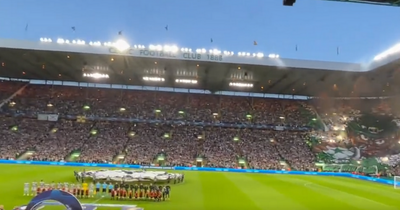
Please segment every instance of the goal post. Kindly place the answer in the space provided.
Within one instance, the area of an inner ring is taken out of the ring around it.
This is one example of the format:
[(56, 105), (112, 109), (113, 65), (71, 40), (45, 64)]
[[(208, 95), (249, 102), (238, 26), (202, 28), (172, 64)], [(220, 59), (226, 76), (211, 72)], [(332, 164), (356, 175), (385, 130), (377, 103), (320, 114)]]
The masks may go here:
[(395, 190), (396, 189), (400, 189), (400, 176), (394, 176), (393, 185)]

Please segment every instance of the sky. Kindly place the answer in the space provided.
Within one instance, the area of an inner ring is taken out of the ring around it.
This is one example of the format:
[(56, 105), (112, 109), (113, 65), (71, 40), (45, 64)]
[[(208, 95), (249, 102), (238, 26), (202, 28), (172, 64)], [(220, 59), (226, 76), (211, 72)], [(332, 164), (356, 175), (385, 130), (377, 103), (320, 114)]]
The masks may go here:
[[(397, 23), (400, 18), (400, 7), (394, 7), (316, 0), (300, 0), (292, 7), (284, 7), (281, 0), (194, 0), (190, 1), (178, 0), (71, 0), (66, 1), (56, 0), (0, 0), (0, 38), (19, 39), (38, 41), (42, 37), (71, 39), (81, 39), (87, 41), (116, 41), (119, 37), (117, 32), (122, 31), (122, 35), (131, 45), (138, 44), (148, 45), (152, 44), (173, 45), (195, 49), (200, 48), (225, 50), (237, 52), (262, 52), (266, 54), (274, 53), (283, 58), (348, 62), (368, 62), (376, 55), (394, 45), (400, 41), (400, 28)], [(164, 29), (168, 24), (168, 31)], [(75, 26), (75, 33), (71, 28)], [(253, 45), (256, 40), (258, 45)]]

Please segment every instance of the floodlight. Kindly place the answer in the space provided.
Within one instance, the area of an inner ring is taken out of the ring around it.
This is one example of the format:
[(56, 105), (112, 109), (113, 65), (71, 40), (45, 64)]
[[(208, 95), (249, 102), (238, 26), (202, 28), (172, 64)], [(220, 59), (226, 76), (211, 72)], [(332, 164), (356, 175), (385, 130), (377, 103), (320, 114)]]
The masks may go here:
[(240, 87), (245, 87), (249, 88), (253, 87), (253, 84), (249, 83), (242, 83), (233, 82), (229, 83), (229, 86)]
[(192, 84), (196, 84), (199, 82), (196, 80), (182, 79), (176, 79), (175, 82), (178, 83)]
[(235, 53), (228, 51), (224, 51), (223, 54), (226, 55), (233, 55)]
[(98, 42), (89, 42), (89, 45), (94, 46), (101, 46), (101, 43), (97, 41)]
[(65, 40), (60, 38), (58, 40), (57, 38), (57, 43), (61, 44), (65, 43)]
[(117, 50), (122, 51), (128, 50), (130, 47), (130, 45), (125, 41), (121, 39), (117, 41), (114, 45), (114, 48), (115, 46)]
[(88, 77), (97, 79), (104, 78), (109, 78), (109, 75), (108, 74), (92, 73), (85, 73), (84, 72), (83, 77)]
[(40, 38), (40, 41), (43, 42), (51, 42), (53, 41), (49, 38)]
[(218, 55), (219, 54), (222, 52), (217, 49), (213, 49), (211, 53), (214, 54)]
[[(170, 52), (177, 52), (178, 51), (178, 47), (176, 46), (170, 46)], [(189, 51), (191, 51), (190, 48)]]
[(85, 45), (85, 41), (81, 40), (77, 40), (75, 44), (81, 45)]
[(147, 81), (156, 82), (161, 82), (165, 81), (165, 79), (160, 77), (143, 77), (143, 80)]

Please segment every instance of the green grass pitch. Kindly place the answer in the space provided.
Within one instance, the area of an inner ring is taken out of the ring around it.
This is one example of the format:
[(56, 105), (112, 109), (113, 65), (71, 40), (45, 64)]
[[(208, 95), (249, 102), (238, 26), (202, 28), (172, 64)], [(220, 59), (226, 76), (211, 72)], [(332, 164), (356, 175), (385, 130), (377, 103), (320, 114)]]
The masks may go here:
[[(364, 210), (389, 210), (400, 209), (400, 192), (389, 186), (348, 178), (313, 176), (291, 175), (280, 175), (210, 172), (199, 172), (187, 171), (185, 175), (185, 182), (177, 185), (171, 185), (171, 200), (163, 202), (137, 201), (113, 201), (108, 198), (104, 198), (96, 203), (134, 204), (149, 210), (177, 210), (181, 209), (202, 210), (248, 209), (255, 210), (290, 210), (294, 209), (299, 210), (341, 209)], [(0, 204), (5, 205), (6, 209), (12, 209), (15, 205), (27, 204), (31, 197), (23, 197), (23, 183), (43, 180), (47, 182), (55, 181), (74, 182), (73, 171), (83, 169), (79, 168), (58, 166), (8, 165), (0, 165)], [(96, 199), (81, 199), (81, 203), (91, 203)], [(60, 207), (47, 207), (43, 209), (64, 209)], [(111, 208), (97, 208), (102, 210)]]

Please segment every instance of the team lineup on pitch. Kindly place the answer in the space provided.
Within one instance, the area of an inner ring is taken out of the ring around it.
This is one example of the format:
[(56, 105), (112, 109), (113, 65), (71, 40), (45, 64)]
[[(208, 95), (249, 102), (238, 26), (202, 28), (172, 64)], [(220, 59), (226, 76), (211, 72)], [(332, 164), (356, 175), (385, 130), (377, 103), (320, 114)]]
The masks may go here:
[[(400, 208), (397, 199), (400, 193), (390, 186), (363, 181), (347, 178), (294, 175), (274, 175), (216, 172), (197, 172), (187, 171), (185, 175), (185, 181), (178, 184), (171, 183), (171, 197), (162, 202), (155, 202), (156, 200), (144, 198), (140, 199), (118, 198), (112, 199), (111, 195), (102, 192), (102, 185), (99, 189), (99, 194), (95, 194), (97, 184), (93, 184), (94, 189), (93, 196), (78, 198), (83, 203), (136, 205), (146, 209), (181, 209), (185, 207), (198, 210), (239, 208), (254, 209), (318, 209), (330, 207), (332, 209), (377, 209), (390, 210)], [(69, 183), (69, 190), (72, 190), (71, 184), (82, 186), (82, 182), (77, 182), (71, 174), (74, 170), (83, 170), (78, 168), (58, 166), (30, 166), (10, 165), (0, 165), (1, 170), (5, 172), (0, 176), (1, 180), (9, 180), (0, 191), (0, 196), (9, 198), (3, 201), (4, 205), (12, 207), (26, 204), (31, 199), (34, 192), (30, 191), (30, 196), (23, 196), (23, 190), (21, 189), (28, 179), (37, 180), (43, 180), (45, 186), (51, 187), (53, 180), (55, 188), (62, 187)], [(60, 209), (53, 206), (48, 206), (44, 209)], [(99, 210), (114, 208), (110, 207), (98, 207)], [(15, 189), (10, 186), (22, 186)], [(33, 174), (28, 178), (24, 175)]]
[(24, 196), (36, 196), (47, 191), (56, 190), (61, 190), (70, 193), (78, 198), (103, 198), (107, 197), (113, 200), (143, 200), (164, 201), (170, 198), (171, 184), (176, 184), (184, 182), (184, 174), (169, 173), (162, 171), (128, 170), (106, 170), (97, 170), (78, 172), (74, 172), (77, 183), (60, 182), (56, 183), (56, 182), (47, 183), (42, 180), (40, 182), (24, 183)]

